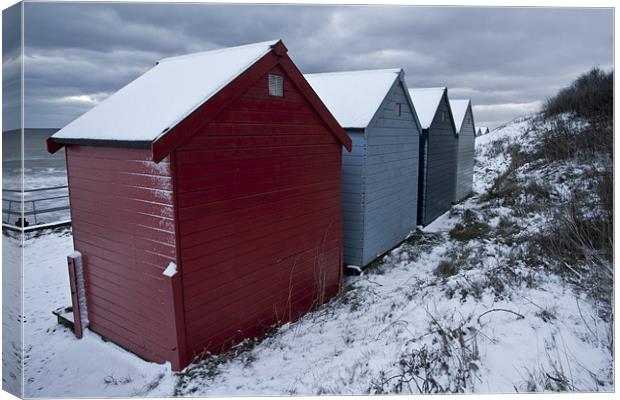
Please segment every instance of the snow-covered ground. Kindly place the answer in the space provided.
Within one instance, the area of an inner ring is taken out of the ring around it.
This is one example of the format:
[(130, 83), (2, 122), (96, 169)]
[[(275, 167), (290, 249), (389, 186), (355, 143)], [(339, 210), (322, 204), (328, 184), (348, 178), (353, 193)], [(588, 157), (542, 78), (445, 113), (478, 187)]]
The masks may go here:
[[(511, 161), (505, 151), (507, 141), (526, 141), (529, 119), (518, 120), (477, 139), (474, 195), (421, 231), (416, 233), (362, 275), (344, 278), (342, 293), (318, 310), (284, 326), (262, 340), (242, 346), (235, 353), (213, 357), (178, 374), (172, 373), (169, 366), (146, 362), (88, 331), (82, 341), (56, 322), (50, 311), (70, 303), (66, 257), (72, 250), (70, 230), (52, 231), (26, 240), (24, 281), (25, 299), (25, 388), (27, 397), (86, 396), (253, 395), (403, 393), (459, 391), (479, 393), (552, 390), (613, 391), (613, 361), (610, 349), (612, 326), (600, 317), (595, 303), (559, 278), (526, 266), (512, 244), (504, 241), (498, 233), (511, 211), (480, 199)], [(492, 232), (467, 240), (455, 239), (449, 232), (468, 218), (482, 218)], [(18, 244), (4, 235), (4, 249)]]
[[(103, 342), (99, 336), (87, 331), (83, 340), (76, 340), (72, 331), (57, 323), (52, 311), (57, 308), (71, 304), (66, 258), (73, 250), (70, 230), (50, 231), (43, 235), (26, 239), (24, 250), (25, 259), (24, 270), (24, 358), (25, 362), (24, 387), (26, 397), (90, 397), (143, 395), (147, 389), (146, 385), (167, 376), (174, 381), (167, 366), (145, 362), (136, 356), (110, 343)], [(3, 250), (17, 258), (20, 252), (11, 251), (18, 247), (16, 239), (3, 235)], [(18, 259), (5, 259), (2, 268), (16, 268)], [(3, 313), (12, 311), (4, 303)]]

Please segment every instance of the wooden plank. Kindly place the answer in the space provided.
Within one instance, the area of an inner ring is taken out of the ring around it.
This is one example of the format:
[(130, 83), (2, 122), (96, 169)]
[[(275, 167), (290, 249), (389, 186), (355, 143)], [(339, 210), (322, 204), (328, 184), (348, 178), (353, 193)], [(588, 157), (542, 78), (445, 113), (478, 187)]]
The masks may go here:
[(334, 169), (338, 169), (338, 162), (318, 159), (315, 162), (303, 165), (282, 165), (282, 163), (277, 163), (267, 168), (256, 169), (242, 173), (234, 169), (229, 170), (222, 173), (206, 174), (178, 180), (178, 192), (184, 194), (198, 191), (213, 190), (233, 184), (241, 184), (267, 180), (272, 178), (283, 177), (301, 176), (311, 174), (321, 174), (327, 177)]
[[(89, 158), (95, 161), (99, 159), (110, 160), (135, 160), (142, 161), (151, 159), (151, 155), (148, 149), (125, 148), (113, 147), (89, 146), (81, 145), (79, 146), (67, 146), (67, 153), (69, 158), (75, 156)], [(168, 162), (165, 158), (161, 162)]]
[(114, 213), (106, 213), (105, 210), (93, 209), (95, 208), (79, 209), (72, 206), (72, 214), (79, 214), (79, 218), (84, 218), (84, 222), (95, 223), (101, 226), (110, 228), (115, 227), (131, 232), (139, 232), (140, 229), (150, 229), (159, 230), (167, 232), (172, 232), (174, 228), (174, 220), (162, 217), (126, 211), (118, 211)]
[(311, 145), (332, 144), (335, 140), (332, 135), (325, 134), (318, 130), (315, 134), (289, 134), (275, 135), (271, 134), (240, 136), (220, 135), (210, 134), (207, 136), (197, 136), (192, 137), (186, 146), (179, 150), (178, 163), (182, 164), (191, 163), (187, 158), (187, 153), (201, 149), (213, 151), (218, 150), (260, 148), (265, 147)]
[(171, 203), (172, 190), (163, 190), (159, 189), (118, 184), (115, 182), (100, 182), (73, 176), (72, 179), (73, 185), (83, 191), (87, 191), (95, 194), (102, 193), (106, 193), (112, 195), (139, 200), (155, 202), (165, 204)]
[(72, 203), (76, 203), (76, 206), (80, 207), (80, 205), (85, 206), (85, 203), (93, 203), (107, 207), (112, 206), (120, 210), (130, 211), (142, 214), (156, 215), (167, 218), (172, 218), (174, 214), (172, 205), (165, 203), (160, 203), (130, 198), (122, 196), (117, 196), (104, 193), (95, 193), (82, 190), (78, 187), (71, 188), (70, 198)]
[(264, 157), (245, 159), (237, 159), (213, 161), (209, 160), (187, 164), (179, 165), (177, 169), (177, 179), (181, 180), (194, 178), (198, 176), (203, 177), (221, 174), (226, 174), (235, 171), (239, 175), (246, 173), (250, 173), (262, 170), (269, 171), (296, 167), (305, 166), (311, 166), (321, 163), (325, 163), (340, 164), (340, 154), (337, 150), (335, 151), (306, 155), (287, 156), (286, 154), (276, 157)]
[[(205, 310), (200, 305), (214, 302), (218, 304), (224, 304), (226, 298), (236, 298), (241, 296), (239, 290), (246, 290), (246, 294), (251, 295), (256, 289), (273, 284), (277, 286), (281, 283), (276, 283), (278, 279), (297, 279), (296, 275), (291, 275), (291, 271), (300, 274), (308, 273), (313, 274), (312, 266), (317, 262), (317, 253), (316, 249), (311, 248), (294, 255), (290, 255), (281, 260), (272, 258), (264, 261), (256, 260), (262, 264), (257, 268), (245, 268), (241, 266), (230, 266), (207, 271), (211, 273), (202, 278), (198, 275), (194, 275), (191, 284), (187, 286), (185, 291), (186, 305), (186, 313), (196, 309)], [(337, 242), (333, 242), (320, 253), (325, 259), (334, 260), (340, 251), (340, 247)], [(204, 287), (210, 287), (207, 292)]]
[(68, 170), (68, 174), (72, 177), (76, 177), (98, 182), (108, 182), (112, 181), (118, 184), (165, 190), (171, 190), (171, 178), (167, 176), (163, 176), (131, 173), (116, 173), (95, 168), (88, 170), (80, 168)]
[(320, 174), (308, 174), (290, 177), (275, 177), (270, 180), (257, 181), (249, 183), (243, 183), (224, 186), (217, 189), (198, 192), (193, 192), (181, 195), (180, 202), (180, 208), (190, 207), (238, 198), (242, 196), (249, 196), (258, 195), (267, 191), (289, 190), (293, 188), (319, 184), (325, 182), (325, 177)]
[(196, 218), (231, 210), (241, 209), (278, 200), (283, 198), (299, 196), (312, 192), (319, 192), (326, 191), (331, 192), (339, 189), (340, 183), (338, 178), (330, 181), (311, 184), (269, 192), (260, 193), (248, 196), (241, 197), (242, 191), (237, 192), (231, 199), (180, 209), (179, 214), (180, 221), (186, 221)]
[(79, 287), (77, 279), (77, 262), (78, 264), (77, 256), (69, 255), (67, 258), (68, 263), (68, 267), (70, 286), (72, 304), (74, 324), (74, 330), (75, 336), (80, 340), (83, 336), (83, 329), (81, 317), (82, 313), (79, 296)]
[[(304, 313), (308, 311), (312, 305), (312, 300), (317, 296), (312, 284), (305, 282), (296, 282), (291, 287), (283, 286), (275, 293), (272, 288), (267, 288), (257, 293), (254, 300), (246, 298), (221, 308), (216, 308), (212, 314), (205, 314), (205, 318), (199, 321), (188, 331), (191, 338), (216, 334), (223, 331), (231, 330), (249, 320), (258, 320), (258, 315), (265, 314), (264, 310), (270, 310), (275, 315), (274, 308), (288, 311), (295, 316), (295, 312)], [(278, 319), (282, 322), (289, 320), (289, 313), (283, 312)], [(289, 301), (289, 294), (292, 300)]]
[(226, 109), (217, 115), (213, 120), (214, 122), (221, 123), (246, 123), (259, 124), (263, 123), (272, 124), (292, 124), (313, 125), (317, 125), (322, 122), (318, 116), (314, 113), (302, 113), (278, 112), (245, 111)]
[(92, 170), (103, 169), (110, 172), (144, 174), (145, 175), (170, 176), (170, 163), (162, 162), (158, 164), (148, 160), (130, 160), (108, 159), (100, 159), (88, 157), (84, 157), (80, 155), (74, 155), (67, 160), (69, 169), (74, 168)]
[(316, 229), (321, 229), (330, 223), (328, 218), (336, 217), (338, 211), (338, 207), (334, 207), (323, 212), (310, 214), (290, 221), (284, 220), (277, 223), (262, 225), (257, 226), (242, 232), (234, 232), (233, 234), (208, 242), (201, 243), (192, 247), (184, 248), (184, 260), (189, 261), (199, 258), (204, 258), (211, 254), (216, 253), (231, 247), (241, 246), (245, 249), (249, 250), (263, 246), (267, 246), (272, 242), (290, 239), (290, 235), (294, 235), (302, 229), (306, 231), (312, 232)]
[(252, 249), (241, 255), (237, 255), (234, 250), (228, 249), (224, 250), (226, 257), (214, 257), (212, 262), (206, 263), (198, 259), (185, 264), (188, 270), (184, 275), (192, 282), (199, 282), (204, 280), (221, 279), (229, 279), (231, 275), (223, 276), (229, 273), (230, 269), (243, 264), (245, 273), (250, 273), (261, 270), (279, 260), (294, 256), (303, 252), (311, 250), (317, 251), (330, 250), (332, 246), (340, 247), (335, 231), (330, 238), (324, 243), (318, 240), (316, 236), (312, 237), (307, 236), (293, 243), (284, 243), (282, 247), (265, 248), (265, 247)]
[(247, 231), (267, 228), (274, 225), (274, 221), (282, 221), (300, 218), (318, 216), (318, 213), (328, 209), (333, 211), (339, 208), (338, 196), (334, 196), (328, 201), (324, 201), (319, 209), (304, 208), (300, 205), (296, 206), (292, 203), (285, 208), (279, 208), (276, 213), (267, 211), (258, 214), (252, 213), (245, 215), (239, 214), (238, 218), (232, 217), (228, 219), (220, 226), (213, 227), (206, 225), (204, 230), (199, 230), (183, 236), (184, 247), (190, 248), (201, 243), (207, 243), (222, 237), (235, 234), (240, 235)]
[(314, 144), (307, 143), (302, 145), (274, 146), (267, 146), (259, 147), (255, 146), (244, 148), (211, 149), (184, 151), (182, 154), (183, 161), (178, 164), (182, 165), (196, 163), (207, 163), (238, 160), (245, 160), (267, 158), (294, 157), (301, 156), (325, 154), (332, 154), (338, 152), (334, 149), (333, 142), (322, 140), (322, 143)]
[(321, 191), (298, 196), (285, 198), (270, 202), (254, 205), (246, 208), (230, 210), (221, 213), (200, 217), (182, 224), (180, 228), (180, 235), (184, 236), (207, 229), (214, 229), (228, 224), (232, 221), (242, 224), (252, 220), (257, 219), (257, 216), (270, 215), (274, 212), (278, 212), (285, 213), (297, 208), (311, 211), (315, 206), (319, 209), (325, 208), (334, 204), (341, 195), (335, 191)]
[(125, 224), (121, 225), (101, 223), (100, 218), (90, 218), (89, 214), (85, 214), (79, 218), (75, 219), (72, 224), (75, 229), (84, 230), (93, 234), (104, 237), (109, 237), (113, 235), (114, 238), (124, 241), (129, 241), (136, 237), (146, 241), (152, 241), (156, 243), (161, 243), (165, 245), (175, 245), (175, 238), (173, 232), (155, 229), (138, 225)]
[[(103, 246), (97, 240), (96, 243), (92, 243), (82, 240), (81, 238), (75, 237), (75, 247), (78, 251), (82, 252), (84, 256), (90, 256), (90, 254), (95, 254), (101, 258), (105, 259), (111, 262), (115, 262), (126, 265), (127, 262), (126, 255), (115, 250), (112, 250)], [(157, 254), (144, 251), (140, 255), (140, 261), (154, 266), (164, 266), (170, 264), (168, 263), (174, 259)]]
[(104, 279), (98, 278), (88, 271), (87, 275), (88, 281), (87, 285), (88, 293), (88, 297), (92, 294), (107, 299), (112, 302), (127, 309), (137, 307), (148, 311), (149, 315), (163, 315), (159, 309), (164, 303), (161, 297), (162, 290), (154, 291), (147, 288), (142, 288), (138, 285), (132, 285), (134, 290), (128, 290)]
[(293, 124), (283, 124), (285, 123), (276, 124), (238, 123), (234, 124), (213, 122), (207, 124), (198, 131), (195, 136), (189, 139), (183, 146), (183, 148), (189, 148), (197, 146), (201, 141), (202, 138), (216, 136), (242, 137), (251, 136), (273, 136), (278, 137), (292, 135), (331, 135), (330, 131), (323, 125), (315, 125), (309, 124), (305, 125)]
[(306, 102), (290, 101), (286, 98), (279, 100), (275, 100), (269, 96), (260, 98), (241, 96), (231, 103), (227, 110), (253, 111), (268, 112), (281, 112), (304, 113), (310, 114), (315, 112)]
[(124, 241), (112, 234), (107, 233), (99, 234), (92, 233), (92, 226), (90, 232), (85, 230), (78, 229), (74, 228), (75, 235), (82, 241), (88, 242), (106, 248), (110, 249), (118, 253), (128, 257), (128, 260), (133, 260), (137, 249), (141, 250), (147, 253), (160, 255), (167, 259), (174, 259), (176, 250), (174, 245), (158, 242), (146, 240), (136, 236)]

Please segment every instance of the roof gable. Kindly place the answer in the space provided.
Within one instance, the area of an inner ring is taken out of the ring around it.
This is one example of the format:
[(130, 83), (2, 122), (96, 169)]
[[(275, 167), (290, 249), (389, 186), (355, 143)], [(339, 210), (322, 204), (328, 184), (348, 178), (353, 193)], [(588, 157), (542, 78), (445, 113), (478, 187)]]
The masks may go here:
[(465, 118), (470, 106), (470, 99), (458, 99), (454, 100), (450, 99), (449, 102), (452, 113), (454, 118), (455, 128), (458, 134), (462, 128)]
[(208, 100), (273, 48), (277, 41), (268, 41), (254, 44), (210, 51), (163, 59), (148, 71), (113, 94), (89, 111), (79, 117), (52, 136), (56, 139), (83, 139), (117, 141), (153, 141), (163, 133), (172, 128), (203, 103)]
[[(406, 107), (408, 107), (412, 114), (414, 124), (415, 124), (419, 134), (421, 134), (422, 130), (420, 122), (418, 118), (417, 113), (414, 106), (410, 96), (407, 84), (404, 77), (404, 72), (402, 69), (399, 78), (393, 84), (378, 110), (369, 123), (368, 127), (373, 127), (379, 119), (381, 115), (380, 111), (385, 112), (385, 109), (390, 102), (393, 94), (400, 89), (401, 93), (405, 97)], [(404, 104), (400, 105), (404, 107)]]
[(409, 89), (409, 92), (418, 116), (422, 129), (428, 129), (432, 123), (437, 110), (446, 90), (446, 87), (436, 87), (434, 88), (415, 88)]
[(368, 126), (379, 109), (394, 83), (401, 75), (402, 69), (384, 69), (380, 70), (349, 71), (311, 74), (303, 75), (343, 128), (364, 128)]
[[(173, 68), (180, 72), (194, 73), (202, 77), (197, 81), (188, 80), (171, 73), (151, 75), (147, 81), (149, 85), (143, 83), (130, 89), (128, 93), (139, 92), (141, 97), (158, 97), (161, 91), (159, 79), (168, 78), (172, 81), (194, 82), (191, 86), (199, 86), (203, 78), (209, 82), (200, 87), (191, 89), (192, 95), (184, 96), (188, 93), (173, 87), (171, 82), (163, 83), (167, 90), (172, 90), (179, 99), (178, 104), (170, 96), (164, 96), (164, 101), (126, 104), (126, 99), (132, 97), (122, 93), (112, 102), (112, 106), (105, 106), (105, 101), (74, 121), (48, 139), (48, 151), (53, 153), (68, 143), (85, 143), (126, 147), (151, 147), (153, 160), (158, 162), (188, 138), (203, 124), (212, 118), (254, 82), (275, 65), (280, 64), (343, 145), (350, 151), (351, 140), (307, 83), (287, 55), (287, 49), (281, 41), (271, 41), (244, 46), (164, 59), (155, 67), (110, 97), (110, 99), (161, 65), (184, 64), (184, 69)], [(165, 118), (158, 114), (159, 109), (148, 109), (149, 104), (165, 108), (174, 105), (175, 114), (164, 110)], [(133, 133), (121, 123), (129, 121), (130, 126), (138, 125), (140, 134)], [(103, 118), (112, 120), (104, 131), (97, 123)], [(231, 58), (234, 62), (217, 64), (217, 60)], [(233, 70), (223, 73), (224, 65), (232, 66)], [(158, 119), (158, 126), (148, 119)], [(212, 69), (218, 72), (214, 76)], [(119, 107), (121, 103), (128, 107)], [(182, 103), (186, 109), (179, 107)]]

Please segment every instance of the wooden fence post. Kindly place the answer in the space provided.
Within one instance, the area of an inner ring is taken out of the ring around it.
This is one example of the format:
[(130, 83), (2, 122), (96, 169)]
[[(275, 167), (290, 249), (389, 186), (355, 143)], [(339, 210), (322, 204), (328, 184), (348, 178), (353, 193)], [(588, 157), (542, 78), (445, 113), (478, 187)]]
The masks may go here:
[(75, 253), (73, 253), (67, 257), (70, 284), (72, 305), (74, 324), (74, 330), (75, 336), (80, 340), (83, 336), (83, 330), (80, 306), (78, 285), (77, 276), (77, 260), (80, 255)]
[(178, 271), (172, 275), (166, 276), (169, 299), (169, 305), (168, 312), (171, 316), (172, 330), (174, 333), (176, 345), (172, 352), (171, 366), (173, 371), (180, 371), (188, 364), (185, 326), (183, 306), (183, 291), (181, 275)]

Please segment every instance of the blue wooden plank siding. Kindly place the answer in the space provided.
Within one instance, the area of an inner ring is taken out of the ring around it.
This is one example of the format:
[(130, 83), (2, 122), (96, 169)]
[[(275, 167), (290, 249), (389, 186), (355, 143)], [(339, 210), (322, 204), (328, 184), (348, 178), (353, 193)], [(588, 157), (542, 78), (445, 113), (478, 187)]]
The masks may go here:
[(471, 193), (473, 189), (473, 173), (475, 146), (475, 132), (473, 115), (470, 103), (467, 109), (467, 111), (458, 135), (458, 153), (455, 196), (455, 201), (460, 201)]
[(343, 222), (343, 260), (345, 264), (362, 266), (363, 252), (363, 226), (364, 222), (363, 191), (363, 175), (364, 163), (366, 155), (366, 145), (364, 131), (359, 129), (346, 129), (353, 143), (351, 152), (342, 152), (342, 163), (341, 202)]
[(410, 232), (416, 228), (417, 212), (418, 145), (421, 132), (420, 124), (404, 80), (404, 72), (401, 68), (385, 70), (353, 71), (306, 75), (308, 81), (352, 139), (352, 152), (342, 154), (342, 173), (341, 194), (344, 245), (343, 263), (347, 266), (365, 267), (382, 254), (390, 250), (404, 240)]
[[(402, 81), (397, 79), (377, 113), (366, 130), (365, 196), (364, 213), (363, 255), (361, 265), (365, 266), (406, 238), (409, 233), (416, 228), (417, 206), (418, 147), (420, 132), (414, 110)], [(397, 115), (397, 104), (400, 104), (401, 114)]]
[(420, 165), (421, 169), (418, 200), (418, 223), (425, 226), (450, 209), (455, 196), (457, 145), (458, 139), (456, 135), (452, 116), (448, 105), (447, 92), (444, 92), (430, 127), (424, 130), (420, 143), (420, 151), (424, 153), (420, 157)]

